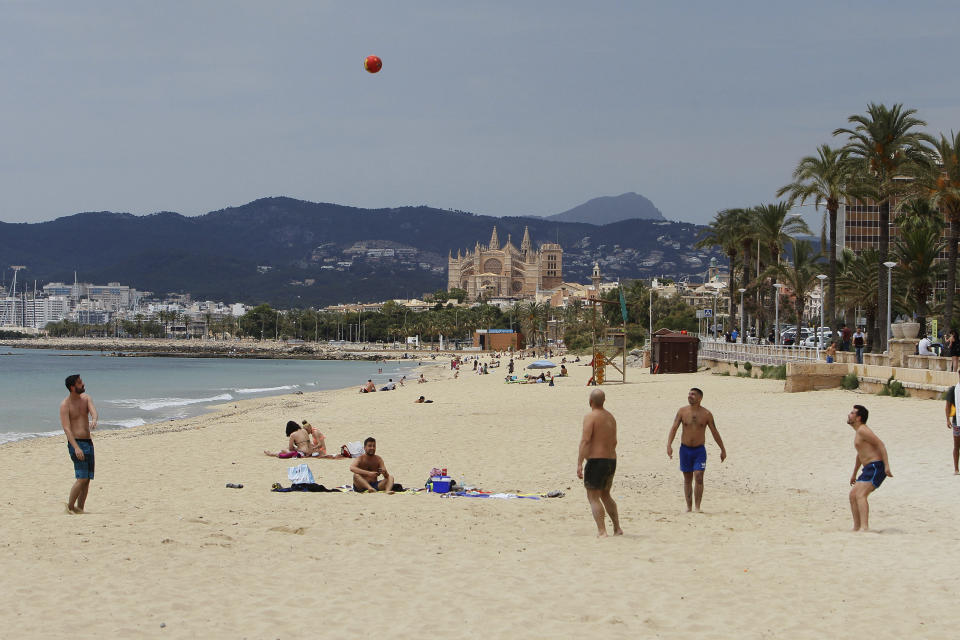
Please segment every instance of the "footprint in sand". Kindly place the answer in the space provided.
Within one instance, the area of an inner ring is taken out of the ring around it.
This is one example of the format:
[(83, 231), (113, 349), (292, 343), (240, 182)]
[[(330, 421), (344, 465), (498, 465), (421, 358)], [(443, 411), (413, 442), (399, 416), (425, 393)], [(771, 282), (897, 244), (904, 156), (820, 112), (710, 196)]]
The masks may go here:
[(306, 527), (299, 527), (295, 528), (284, 526), (279, 526), (277, 527), (273, 527), (267, 530), (269, 531), (273, 531), (292, 534), (299, 535), (305, 535)]

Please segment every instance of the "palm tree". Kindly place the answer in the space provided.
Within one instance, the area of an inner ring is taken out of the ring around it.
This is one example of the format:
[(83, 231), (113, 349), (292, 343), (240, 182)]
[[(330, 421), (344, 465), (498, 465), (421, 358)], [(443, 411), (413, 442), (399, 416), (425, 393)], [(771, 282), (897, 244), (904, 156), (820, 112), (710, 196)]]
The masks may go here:
[(918, 316), (917, 320), (925, 332), (929, 298), (937, 280), (942, 277), (948, 266), (937, 259), (945, 244), (941, 237), (941, 226), (937, 223), (917, 223), (902, 227), (900, 237), (895, 245), (893, 254), (899, 264), (894, 281), (906, 290), (906, 296)]
[(821, 270), (820, 254), (816, 253), (809, 241), (792, 239), (793, 257), (792, 263), (777, 263), (771, 266), (771, 275), (773, 275), (789, 289), (793, 292), (795, 299), (794, 303), (798, 327), (803, 321), (807, 296), (812, 292), (817, 282), (816, 274)]
[[(906, 190), (907, 185), (903, 178), (916, 175), (931, 164), (931, 150), (926, 146), (934, 142), (933, 137), (914, 129), (926, 126), (926, 122), (913, 117), (914, 109), (903, 109), (901, 104), (894, 104), (892, 108), (870, 102), (865, 115), (855, 114), (847, 118), (854, 128), (837, 128), (832, 135), (848, 135), (848, 141), (845, 147), (851, 158), (858, 162), (858, 172), (850, 187), (851, 195), (860, 199), (871, 199), (877, 203), (879, 212), (878, 282), (878, 306), (883, 309), (886, 305), (887, 276), (881, 264), (889, 259), (890, 231), (890, 199)], [(881, 334), (881, 348), (886, 347), (886, 334)]]
[(538, 345), (538, 333), (545, 319), (546, 311), (545, 305), (533, 301), (521, 305), (519, 312), (519, 319), (525, 335), (528, 336), (533, 346)]
[(779, 203), (762, 205), (752, 208), (749, 223), (753, 230), (754, 237), (769, 253), (771, 265), (777, 264), (786, 242), (791, 241), (794, 234), (811, 234), (810, 230), (806, 223), (798, 216), (789, 214), (790, 205), (784, 201)]
[(926, 183), (932, 206), (939, 207), (950, 226), (949, 240), (947, 244), (948, 260), (946, 290), (944, 305), (943, 327), (945, 331), (953, 326), (953, 312), (958, 255), (958, 242), (960, 242), (960, 133), (954, 134), (952, 130), (949, 138), (941, 134), (939, 141), (935, 141), (935, 149), (938, 156), (939, 164), (926, 173)]
[(719, 212), (715, 215), (713, 221), (701, 232), (701, 236), (694, 247), (700, 248), (719, 247), (728, 258), (730, 278), (728, 292), (730, 296), (731, 326), (737, 326), (736, 314), (733, 293), (737, 290), (736, 281), (736, 260), (744, 246), (744, 239), (747, 239), (746, 246), (751, 246), (752, 242), (749, 223), (746, 211), (742, 209), (727, 209)]
[(828, 324), (836, 331), (837, 219), (840, 201), (848, 196), (848, 188), (854, 169), (847, 150), (843, 149), (834, 149), (824, 144), (817, 148), (818, 155), (803, 157), (793, 172), (793, 182), (780, 188), (777, 192), (778, 197), (789, 194), (791, 204), (798, 200), (801, 205), (808, 199), (813, 199), (817, 209), (824, 203), (829, 221), (829, 237), (827, 245), (829, 268), (828, 278), (829, 286), (825, 307)]
[(876, 322), (878, 315), (878, 288), (879, 272), (876, 268), (879, 258), (879, 251), (873, 248), (863, 250), (858, 256), (851, 253), (845, 253), (837, 283), (838, 293), (850, 307), (862, 310), (867, 322), (867, 339), (868, 347), (879, 344)]

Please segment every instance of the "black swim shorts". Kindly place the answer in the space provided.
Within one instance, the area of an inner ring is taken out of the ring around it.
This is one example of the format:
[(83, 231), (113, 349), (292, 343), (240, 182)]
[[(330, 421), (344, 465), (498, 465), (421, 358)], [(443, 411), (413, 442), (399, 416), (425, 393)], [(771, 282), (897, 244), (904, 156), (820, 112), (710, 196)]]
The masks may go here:
[(592, 490), (609, 490), (615, 473), (616, 465), (616, 459), (608, 459), (596, 458), (587, 460), (585, 465), (583, 474), (584, 478), (584, 488)]

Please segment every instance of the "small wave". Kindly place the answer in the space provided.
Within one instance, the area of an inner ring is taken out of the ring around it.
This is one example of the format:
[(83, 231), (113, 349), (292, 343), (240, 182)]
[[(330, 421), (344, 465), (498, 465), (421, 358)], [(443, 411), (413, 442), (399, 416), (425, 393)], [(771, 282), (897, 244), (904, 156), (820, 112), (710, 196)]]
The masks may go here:
[(153, 411), (165, 408), (220, 401), (232, 400), (233, 396), (228, 393), (202, 398), (164, 398), (142, 399), (128, 399), (112, 401), (112, 404), (123, 407), (131, 408), (135, 408), (146, 411)]
[(109, 421), (101, 422), (100, 424), (108, 426), (114, 426), (122, 428), (131, 428), (145, 425), (147, 422), (141, 418), (133, 418), (133, 419)]
[(0, 444), (12, 442), (25, 439), (63, 435), (63, 431), (51, 431), (49, 432), (30, 433), (18, 432), (0, 432)]
[(241, 394), (246, 394), (270, 392), (275, 391), (290, 390), (298, 387), (301, 385), (286, 385), (282, 386), (265, 388), (243, 388), (233, 389), (234, 392)]

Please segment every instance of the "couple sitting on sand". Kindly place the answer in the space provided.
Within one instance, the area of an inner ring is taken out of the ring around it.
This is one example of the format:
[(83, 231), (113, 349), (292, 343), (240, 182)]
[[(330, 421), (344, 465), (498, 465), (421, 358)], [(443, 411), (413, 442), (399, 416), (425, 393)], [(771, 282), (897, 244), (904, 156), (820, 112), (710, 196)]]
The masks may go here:
[(295, 458), (312, 457), (332, 459), (342, 457), (327, 454), (324, 436), (306, 420), (302, 420), (302, 426), (293, 421), (289, 421), (286, 425), (286, 434), (288, 438), (288, 449), (277, 452), (263, 451), (267, 456), (282, 458)]

